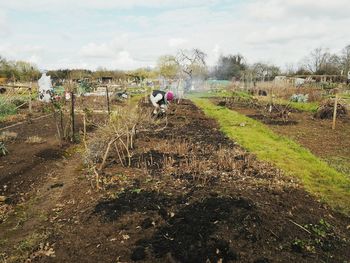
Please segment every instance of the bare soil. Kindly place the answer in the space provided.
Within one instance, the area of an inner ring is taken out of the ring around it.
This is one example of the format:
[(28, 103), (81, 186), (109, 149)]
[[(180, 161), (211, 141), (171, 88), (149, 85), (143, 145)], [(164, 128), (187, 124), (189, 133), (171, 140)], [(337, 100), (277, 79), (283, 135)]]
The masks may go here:
[(332, 120), (315, 118), (313, 113), (296, 111), (292, 112), (287, 122), (281, 120), (268, 118), (266, 116), (262, 115), (259, 109), (249, 107), (249, 106), (239, 105), (230, 105), (229, 108), (247, 116), (262, 122), (270, 127), (274, 131), (279, 134), (286, 136), (296, 141), (308, 149), (316, 155), (324, 159), (341, 172), (350, 175), (350, 121), (350, 115), (337, 119), (336, 124), (336, 129), (332, 131)]
[(222, 134), (216, 122), (208, 118), (189, 101), (173, 106), (173, 112), (168, 115), (169, 124), (165, 129), (158, 131), (146, 131), (138, 134), (131, 167), (121, 167), (116, 156), (111, 156), (100, 180), (103, 190), (97, 191), (95, 187), (95, 179), (82, 169), (80, 150), (63, 160), (51, 160), (51, 164), (57, 165), (40, 185), (31, 191), (31, 196), (35, 198), (28, 212), (31, 216), (13, 231), (9, 228), (17, 224), (16, 217), (10, 217), (0, 225), (0, 238), (3, 244), (1, 256), (10, 261), (18, 251), (18, 241), (34, 232), (45, 233), (45, 237), (29, 248), (29, 262), (237, 262), (347, 262), (350, 258), (350, 218), (335, 212), (312, 197), (300, 187), (294, 179), (286, 177), (282, 172), (267, 164), (260, 162)]
[[(66, 150), (70, 145), (69, 141), (60, 143), (57, 136), (57, 131), (55, 121), (52, 115), (45, 114), (37, 112), (32, 120), (22, 121), (23, 124), (5, 130), (17, 134), (16, 138), (5, 143), (6, 147), (9, 152), (8, 155), (0, 157), (0, 195), (7, 196), (7, 203), (15, 203), (21, 200), (25, 200), (25, 196), (29, 195), (31, 190), (36, 188), (49, 171), (55, 169), (54, 161), (61, 159), (66, 154)], [(76, 114), (76, 131), (82, 130), (82, 117)], [(27, 139), (35, 135), (43, 141), (40, 143), (28, 143)], [(12, 122), (2, 122), (0, 127), (6, 127), (15, 124)], [(94, 116), (94, 119), (102, 119), (104, 117)], [(39, 116), (45, 116), (49, 116), (35, 120)]]

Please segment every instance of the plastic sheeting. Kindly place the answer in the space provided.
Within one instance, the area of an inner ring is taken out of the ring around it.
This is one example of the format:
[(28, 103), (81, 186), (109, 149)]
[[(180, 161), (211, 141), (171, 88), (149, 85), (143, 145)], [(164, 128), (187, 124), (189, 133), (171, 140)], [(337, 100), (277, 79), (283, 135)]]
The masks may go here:
[(52, 86), (51, 77), (47, 75), (45, 74), (47, 73), (43, 73), (41, 77), (38, 81), (39, 91), (39, 100), (45, 102), (50, 102), (53, 90)]

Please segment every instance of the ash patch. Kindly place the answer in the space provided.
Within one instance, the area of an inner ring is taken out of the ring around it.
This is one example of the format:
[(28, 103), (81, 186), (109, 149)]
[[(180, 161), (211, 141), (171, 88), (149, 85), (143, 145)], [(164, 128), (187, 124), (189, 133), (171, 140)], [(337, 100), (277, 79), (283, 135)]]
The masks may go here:
[[(156, 257), (159, 258), (169, 256), (181, 262), (208, 262), (231, 262), (239, 259), (238, 254), (231, 245), (229, 241), (219, 237), (217, 232), (222, 224), (226, 224), (229, 221), (243, 219), (247, 214), (256, 213), (254, 205), (250, 201), (241, 198), (221, 197), (210, 197), (202, 201), (196, 202), (183, 208), (173, 217), (168, 219), (166, 225), (162, 227), (148, 240), (141, 240), (137, 242), (137, 246), (150, 247)], [(253, 216), (250, 218), (259, 218)]]
[(157, 211), (163, 217), (167, 217), (167, 210), (166, 208), (178, 203), (181, 202), (181, 198), (171, 198), (164, 194), (153, 191), (142, 191), (138, 192), (129, 189), (121, 194), (115, 199), (103, 201), (97, 204), (94, 210), (94, 214), (100, 214), (104, 221), (108, 222), (117, 220), (118, 218), (127, 213), (138, 212)]

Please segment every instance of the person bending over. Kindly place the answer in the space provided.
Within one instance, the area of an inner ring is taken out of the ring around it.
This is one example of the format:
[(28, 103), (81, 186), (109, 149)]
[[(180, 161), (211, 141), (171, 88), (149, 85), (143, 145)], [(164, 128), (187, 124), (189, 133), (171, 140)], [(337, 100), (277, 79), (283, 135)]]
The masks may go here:
[(150, 96), (150, 99), (154, 107), (153, 115), (157, 115), (159, 112), (164, 113), (167, 111), (167, 107), (170, 101), (173, 101), (174, 97), (174, 95), (172, 91), (168, 91), (168, 92), (158, 90), (154, 90)]

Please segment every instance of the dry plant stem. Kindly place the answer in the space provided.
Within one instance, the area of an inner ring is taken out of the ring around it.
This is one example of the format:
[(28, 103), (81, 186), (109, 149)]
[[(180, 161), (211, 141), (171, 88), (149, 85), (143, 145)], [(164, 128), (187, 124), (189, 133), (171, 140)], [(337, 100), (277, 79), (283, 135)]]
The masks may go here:
[(116, 151), (118, 155), (118, 157), (122, 166), (125, 167), (123, 160), (121, 157), (119, 149), (115, 141), (114, 144)]
[(134, 148), (133, 141), (133, 136), (135, 135), (136, 131), (136, 125), (134, 125), (131, 132), (131, 136), (130, 140), (131, 138), (130, 144), (130, 148), (133, 149)]
[(99, 191), (101, 189), (99, 185), (99, 175), (97, 171), (96, 172), (96, 168), (94, 165), (93, 170), (94, 171), (96, 178), (96, 187)]
[(120, 142), (121, 142), (125, 149), (127, 153), (128, 157), (128, 165), (130, 168), (131, 164), (131, 156), (129, 150), (127, 146), (121, 138), (119, 135), (119, 138), (118, 138)]
[(22, 107), (26, 104), (28, 103), (26, 102), (24, 102), (24, 103), (16, 107), (16, 109), (18, 109)]
[(311, 232), (299, 224), (289, 219), (289, 221), (303, 230), (308, 233), (311, 234)]
[(121, 138), (120, 137), (121, 136), (116, 137), (111, 140), (110, 141), (107, 146), (107, 148), (104, 155), (103, 160), (100, 166), (99, 170), (101, 171), (104, 167), (105, 163), (109, 153), (111, 145), (117, 140)]
[(130, 133), (129, 135), (129, 130), (127, 126), (126, 129), (126, 144), (128, 148), (129, 146), (129, 137)]

